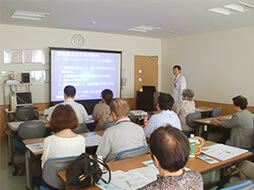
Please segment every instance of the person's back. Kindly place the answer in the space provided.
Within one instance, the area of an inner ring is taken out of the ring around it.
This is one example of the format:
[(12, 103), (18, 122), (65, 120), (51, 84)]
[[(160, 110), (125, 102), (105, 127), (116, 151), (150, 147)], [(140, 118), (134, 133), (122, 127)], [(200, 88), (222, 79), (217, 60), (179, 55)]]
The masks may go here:
[(172, 95), (161, 93), (159, 97), (158, 98), (157, 111), (158, 109), (159, 113), (152, 115), (150, 119), (148, 121), (144, 129), (146, 137), (150, 137), (153, 131), (162, 126), (169, 124), (174, 127), (180, 129), (178, 130), (182, 130), (180, 120), (176, 113), (172, 111), (171, 110), (173, 106), (174, 102)]
[(107, 129), (104, 134), (101, 143), (103, 146), (98, 147), (97, 154), (107, 158), (107, 162), (108, 161), (114, 160), (119, 152), (139, 147), (145, 145), (147, 145), (146, 140), (143, 129), (138, 125), (132, 122), (127, 118), (126, 119), (122, 119), (117, 121), (112, 127)]

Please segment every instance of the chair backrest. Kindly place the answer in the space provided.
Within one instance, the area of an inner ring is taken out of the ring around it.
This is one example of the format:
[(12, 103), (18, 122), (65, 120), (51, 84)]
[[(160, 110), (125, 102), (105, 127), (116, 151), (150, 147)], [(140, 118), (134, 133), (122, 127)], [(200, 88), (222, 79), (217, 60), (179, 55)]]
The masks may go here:
[(200, 112), (193, 112), (195, 113), (191, 113), (186, 116), (186, 124), (190, 127), (194, 129), (200, 126), (200, 124), (199, 124), (194, 121), (202, 118), (202, 116)]
[(23, 107), (18, 107), (16, 111), (16, 119), (21, 121), (25, 121), (38, 119), (37, 116), (38, 115), (32, 106), (21, 106)]
[(144, 145), (136, 148), (123, 151), (119, 152), (116, 157), (115, 160), (119, 160), (129, 158), (143, 155), (148, 154), (148, 150), (149, 150), (147, 146)]
[(108, 121), (103, 123), (102, 128), (104, 131), (109, 128), (113, 126), (114, 125), (114, 121)]
[(220, 107), (216, 107), (212, 110), (211, 115), (211, 117), (217, 117), (222, 115), (222, 108)]
[(78, 157), (76, 156), (72, 156), (74, 157), (69, 157), (55, 158), (49, 159), (44, 163), (42, 173), (42, 179), (49, 185), (54, 188), (59, 189), (64, 189), (65, 184), (64, 181), (59, 178), (58, 173), (59, 171), (66, 170), (71, 163)]
[(30, 121), (22, 123), (21, 123), (18, 128), (17, 132), (19, 137), (23, 139), (27, 139), (42, 138), (46, 136), (46, 132), (45, 123), (41, 121)]
[(88, 129), (86, 124), (84, 123), (79, 123), (78, 127), (77, 127), (74, 129), (72, 129), (73, 132), (77, 134), (84, 133), (90, 132), (89, 131), (89, 129)]
[(254, 189), (254, 185), (253, 180), (245, 180), (247, 181), (242, 181), (241, 183), (234, 185), (233, 185), (229, 187), (222, 188), (219, 190), (252, 190)]

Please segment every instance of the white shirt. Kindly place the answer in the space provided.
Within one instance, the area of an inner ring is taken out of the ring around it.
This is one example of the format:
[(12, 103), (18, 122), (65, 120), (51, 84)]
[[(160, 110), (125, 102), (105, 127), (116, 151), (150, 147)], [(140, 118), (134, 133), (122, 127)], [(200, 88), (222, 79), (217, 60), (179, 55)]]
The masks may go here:
[[(78, 119), (79, 123), (84, 123), (87, 119), (88, 121), (88, 115), (83, 105), (78, 103), (73, 100), (75, 99), (69, 98), (67, 98), (63, 103), (59, 103), (62, 104), (66, 105), (67, 104), (71, 106), (74, 110)], [(47, 119), (49, 122), (51, 118), (51, 116), (54, 110), (59, 104), (58, 104), (54, 106), (49, 108), (47, 111), (45, 111), (43, 112), (48, 114)]]
[(187, 88), (187, 84), (185, 78), (185, 77), (180, 74), (175, 78), (172, 91), (172, 94), (171, 94), (174, 99), (175, 103), (175, 106), (177, 106), (177, 104), (181, 102), (182, 98), (182, 91)]
[(153, 131), (160, 127), (165, 126), (168, 124), (172, 125), (171, 126), (179, 129), (182, 130), (181, 128), (181, 124), (179, 118), (175, 112), (168, 110), (164, 110), (160, 112), (160, 113), (152, 115), (151, 117), (148, 121), (144, 129), (144, 130), (146, 137), (150, 137)]
[(77, 136), (68, 138), (64, 137), (60, 137), (55, 135), (52, 135), (44, 139), (43, 148), (43, 154), (41, 158), (42, 162), (42, 165), (41, 165), (43, 168), (43, 164), (50, 158), (56, 158), (72, 156), (78, 156), (86, 151), (85, 137), (78, 135)]
[(192, 101), (187, 100), (183, 100), (183, 101), (179, 103), (177, 109), (176, 108), (176, 113), (177, 113), (180, 119), (182, 128), (185, 131), (192, 131), (193, 129), (189, 127), (186, 123), (186, 116), (191, 113), (194, 113), (195, 111), (195, 103), (192, 99)]
[(102, 156), (104, 158), (108, 161), (114, 160), (119, 152), (139, 147), (145, 145), (147, 145), (145, 136), (144, 131), (142, 127), (132, 122), (131, 122), (129, 118), (125, 118), (118, 120), (115, 124), (115, 125), (109, 128), (105, 131), (102, 139), (96, 153), (98, 156)]

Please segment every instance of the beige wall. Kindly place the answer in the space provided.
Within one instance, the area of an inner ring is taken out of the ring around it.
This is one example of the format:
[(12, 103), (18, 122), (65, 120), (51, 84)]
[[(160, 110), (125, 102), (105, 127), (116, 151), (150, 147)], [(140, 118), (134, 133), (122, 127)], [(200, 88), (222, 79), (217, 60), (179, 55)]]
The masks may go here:
[[(49, 67), (48, 63), (44, 65), (35, 64), (35, 65), (28, 64), (18, 65), (9, 65), (3, 64), (3, 53), (4, 49), (43, 49), (47, 50), (48, 47), (59, 47), (72, 48), (71, 41), (72, 36), (77, 33), (84, 35), (85, 39), (85, 44), (84, 48), (89, 49), (111, 50), (122, 51), (122, 67), (127, 78), (127, 82), (122, 91), (122, 96), (125, 98), (130, 98), (134, 97), (134, 55), (159, 56), (159, 64), (160, 66), (161, 50), (161, 40), (157, 39), (131, 36), (113, 34), (82, 31), (46, 28), (30, 27), (7, 25), (0, 25), (0, 71), (15, 71), (17, 77), (20, 79), (20, 72), (28, 70), (37, 70), (48, 69)], [(37, 103), (49, 102), (49, 84), (37, 85), (32, 85), (33, 97), (33, 101)], [(2, 90), (0, 90), (0, 104), (3, 104), (3, 97)], [(4, 78), (0, 76), (0, 83), (2, 84)]]
[(171, 39), (162, 39), (162, 53), (161, 76), (161, 90), (167, 92), (171, 91), (173, 77), (171, 71), (173, 65), (177, 64), (182, 65), (184, 75), (187, 79), (188, 87), (194, 90), (196, 94), (194, 99), (224, 103), (230, 103), (233, 96), (241, 94), (246, 96), (249, 100), (249, 105), (254, 105), (254, 34), (254, 27), (248, 27), (239, 29), (188, 36)]

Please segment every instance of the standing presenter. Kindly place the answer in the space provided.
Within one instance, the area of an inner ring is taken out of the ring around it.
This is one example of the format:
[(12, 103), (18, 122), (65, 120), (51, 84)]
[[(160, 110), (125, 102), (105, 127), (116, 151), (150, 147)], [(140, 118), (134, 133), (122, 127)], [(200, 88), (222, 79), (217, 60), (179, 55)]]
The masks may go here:
[(173, 68), (173, 73), (175, 77), (173, 84), (172, 95), (174, 99), (175, 103), (174, 104), (174, 108), (172, 109), (176, 109), (176, 108), (178, 105), (182, 100), (182, 94), (183, 90), (187, 88), (187, 85), (185, 77), (181, 74), (181, 66), (177, 65), (176, 64)]

